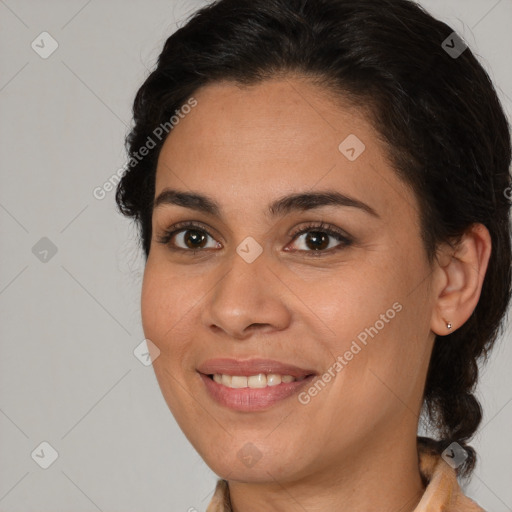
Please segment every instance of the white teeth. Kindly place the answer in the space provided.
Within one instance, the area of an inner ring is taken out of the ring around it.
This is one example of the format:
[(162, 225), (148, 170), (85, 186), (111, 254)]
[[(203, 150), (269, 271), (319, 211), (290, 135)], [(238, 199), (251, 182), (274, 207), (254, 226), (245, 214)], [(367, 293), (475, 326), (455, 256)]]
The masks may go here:
[(268, 374), (260, 373), (260, 374), (248, 376), (234, 376), (223, 374), (213, 374), (213, 380), (218, 383), (231, 388), (263, 388), (269, 386), (276, 386), (282, 383), (289, 383), (297, 380), (299, 381), (304, 379), (304, 377), (296, 378), (290, 375)]
[(243, 388), (247, 387), (248, 381), (247, 377), (245, 376), (232, 376), (231, 381), (231, 387), (234, 388)]
[(247, 386), (251, 388), (263, 388), (267, 386), (267, 379), (265, 375), (266, 374), (259, 374), (257, 375), (253, 375), (248, 377), (247, 380)]
[(267, 375), (267, 385), (270, 386), (275, 386), (281, 384), (281, 376), (277, 374), (271, 374)]

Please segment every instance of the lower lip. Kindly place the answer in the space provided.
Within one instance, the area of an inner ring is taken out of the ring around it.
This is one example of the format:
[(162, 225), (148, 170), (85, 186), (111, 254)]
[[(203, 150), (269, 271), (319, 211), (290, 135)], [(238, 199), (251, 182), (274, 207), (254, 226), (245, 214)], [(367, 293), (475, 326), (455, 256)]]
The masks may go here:
[(312, 374), (301, 381), (295, 381), (274, 386), (268, 386), (264, 388), (230, 388), (216, 382), (205, 374), (199, 373), (200, 376), (204, 383), (209, 394), (216, 402), (233, 410), (249, 412), (265, 410), (272, 406), (278, 402), (298, 393), (300, 389), (308, 385), (310, 381), (315, 377)]

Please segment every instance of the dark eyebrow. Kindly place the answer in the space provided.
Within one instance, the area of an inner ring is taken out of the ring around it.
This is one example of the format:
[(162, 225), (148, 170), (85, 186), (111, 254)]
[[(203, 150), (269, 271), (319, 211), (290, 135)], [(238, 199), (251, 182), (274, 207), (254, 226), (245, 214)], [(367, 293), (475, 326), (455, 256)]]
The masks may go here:
[[(359, 200), (335, 191), (324, 191), (322, 192), (315, 192), (297, 193), (285, 196), (273, 202), (269, 205), (268, 212), (271, 217), (283, 216), (293, 211), (301, 210), (305, 211), (332, 205), (358, 208), (367, 213), (378, 218), (381, 218), (376, 211), (368, 205)], [(166, 188), (158, 196), (153, 203), (153, 207), (157, 208), (163, 205), (175, 205), (205, 213), (222, 219), (221, 206), (213, 199), (196, 192), (181, 192), (177, 190)]]

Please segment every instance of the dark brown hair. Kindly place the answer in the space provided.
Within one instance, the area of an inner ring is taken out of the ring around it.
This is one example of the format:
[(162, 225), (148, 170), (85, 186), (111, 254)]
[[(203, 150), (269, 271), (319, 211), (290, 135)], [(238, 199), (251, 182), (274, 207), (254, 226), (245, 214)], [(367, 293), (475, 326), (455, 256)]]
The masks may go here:
[[(134, 219), (139, 227), (141, 245), (147, 259), (150, 248), (156, 164), (165, 136), (155, 141), (155, 129), (168, 121), (199, 87), (222, 79), (242, 84), (253, 84), (281, 74), (297, 74), (309, 77), (325, 89), (371, 113), (371, 122), (385, 143), (392, 163), (398, 175), (411, 187), (419, 200), (423, 240), (430, 263), (434, 260), (439, 242), (455, 243), (474, 222), (487, 226), (492, 240), (492, 252), (478, 305), (467, 322), (445, 338), (436, 337), (424, 390), (424, 407), (439, 438), (428, 443), (441, 453), (453, 440), (465, 448), (469, 456), (457, 472), (468, 477), (477, 461), (474, 449), (466, 444), (476, 431), (482, 419), (482, 410), (473, 392), (478, 379), (478, 360), (486, 359), (500, 331), (511, 293), (511, 249), (509, 215), (511, 182), (509, 170), (511, 158), (510, 127), (489, 76), (468, 47), (458, 56), (449, 53), (443, 43), (454, 31), (410, 0), (218, 0), (199, 10), (166, 41), (155, 68), (138, 91), (133, 106), (134, 127), (125, 140), (131, 163), (117, 188), (116, 200), (121, 213)], [(137, 153), (151, 138), (156, 146), (142, 159)]]

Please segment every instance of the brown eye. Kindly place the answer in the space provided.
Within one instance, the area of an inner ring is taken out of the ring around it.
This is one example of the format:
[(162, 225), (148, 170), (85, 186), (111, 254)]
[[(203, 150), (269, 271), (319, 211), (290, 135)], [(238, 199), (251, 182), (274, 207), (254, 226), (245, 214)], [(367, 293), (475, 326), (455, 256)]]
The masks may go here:
[(313, 250), (317, 250), (326, 249), (329, 244), (329, 239), (330, 235), (320, 231), (309, 231), (305, 239), (305, 245), (309, 248)]
[[(208, 231), (202, 227), (189, 223), (187, 224), (181, 224), (174, 226), (165, 232), (161, 237), (157, 239), (158, 242), (169, 246), (171, 250), (190, 252), (195, 252), (205, 249), (222, 247), (219, 243), (215, 241)], [(207, 246), (208, 238), (212, 239), (214, 245)]]
[[(299, 240), (303, 238), (302, 242), (298, 248), (293, 250), (309, 253), (315, 256), (325, 253), (329, 254), (337, 250), (342, 249), (351, 245), (353, 241), (349, 236), (344, 233), (322, 223), (314, 224), (304, 227), (293, 235), (293, 240)], [(331, 243), (331, 239), (335, 239), (338, 243)]]
[(186, 229), (176, 230), (169, 239), (168, 244), (173, 238), (174, 240), (173, 244), (177, 249), (188, 250), (200, 250), (210, 248), (216, 248), (220, 245), (215, 241), (209, 247), (207, 246), (208, 240), (211, 236), (206, 231), (195, 228), (190, 228)]
[(198, 230), (193, 230), (187, 229), (189, 230), (183, 230), (183, 239), (182, 237), (183, 242), (188, 248), (192, 249), (203, 248), (205, 240), (208, 235), (205, 235), (205, 233)]

